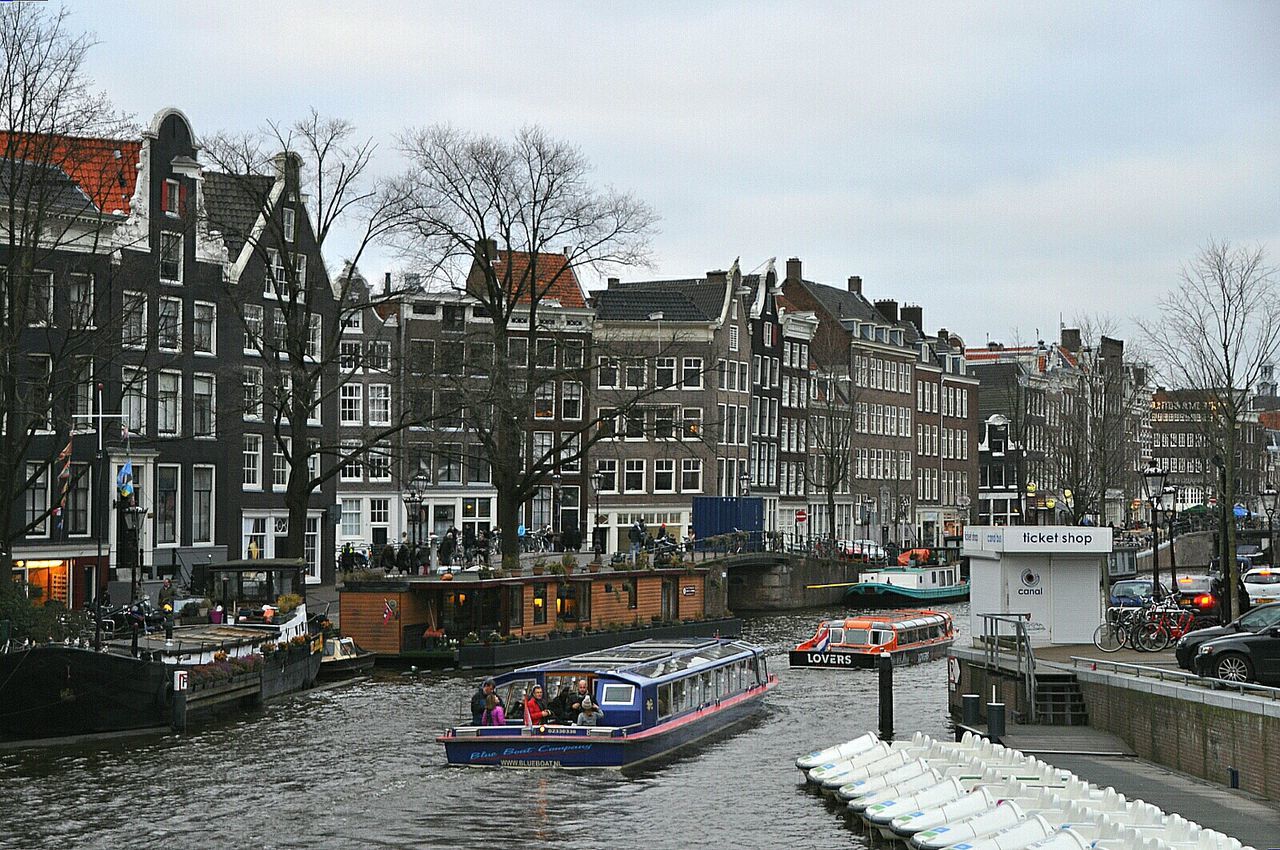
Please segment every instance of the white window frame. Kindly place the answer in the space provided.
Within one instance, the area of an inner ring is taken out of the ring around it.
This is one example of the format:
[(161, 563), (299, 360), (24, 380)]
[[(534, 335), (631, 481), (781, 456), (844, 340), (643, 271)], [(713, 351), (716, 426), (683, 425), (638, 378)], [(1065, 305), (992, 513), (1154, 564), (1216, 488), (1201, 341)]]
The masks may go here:
[(296, 233), (296, 212), (291, 206), (284, 206), (281, 210), (281, 227), (284, 241), (291, 243), (295, 241)]
[(289, 458), (287, 452), (292, 453), (292, 442), (290, 437), (283, 437), (272, 440), (272, 466), (271, 481), (272, 491), (287, 489), (290, 470)]
[[(623, 472), (623, 477), (621, 482), (622, 492), (629, 494), (646, 492), (647, 464), (645, 459), (630, 458), (625, 460)], [(628, 478), (626, 477), (638, 471), (640, 478), (639, 488), (628, 486)]]
[[(164, 284), (175, 285), (181, 285), (183, 281), (183, 273), (185, 249), (185, 240), (183, 234), (170, 231), (161, 230), (159, 237), (158, 270), (160, 282)], [(171, 244), (176, 239), (178, 253), (177, 264), (177, 278), (165, 278), (164, 273), (164, 261), (167, 245)]]
[[(192, 377), (192, 437), (207, 439), (216, 438), (217, 432), (217, 414), (216, 391), (217, 383), (215, 375), (206, 373), (194, 373)], [(209, 430), (205, 433), (199, 433), (195, 432), (196, 423), (195, 400), (195, 384), (196, 380), (207, 380), (209, 388)]]
[[(261, 367), (245, 365), (242, 369), (242, 388), (247, 388), (251, 383), (256, 389), (256, 402), (251, 405), (246, 391), (242, 396), (243, 418), (250, 421), (261, 421), (263, 417), (264, 403), (264, 383), (263, 371)], [(245, 376), (251, 374), (256, 378), (252, 381), (246, 381)]]
[[(192, 465), (190, 478), (191, 484), (192, 522), (192, 544), (212, 544), (216, 535), (216, 469), (213, 465), (201, 464)], [(208, 517), (208, 529), (209, 535), (207, 539), (201, 539), (196, 536), (197, 524), (195, 520), (195, 487), (197, 471), (208, 470), (210, 478)]]
[[(181, 297), (163, 296), (159, 299), (158, 310), (157, 337), (157, 350), (167, 352), (178, 352), (182, 351), (183, 336), (182, 332), (183, 316), (183, 306)], [(162, 330), (161, 322), (164, 314), (163, 307), (167, 304), (176, 305), (177, 309), (176, 320), (176, 344), (172, 347), (166, 346)]]
[[(182, 536), (181, 524), (183, 515), (181, 506), (182, 500), (182, 466), (178, 464), (156, 464), (156, 485), (153, 499), (155, 517), (152, 529), (153, 539), (157, 548), (175, 548), (181, 544)], [(176, 485), (174, 489), (174, 539), (169, 541), (160, 541), (161, 518), (160, 511), (160, 491), (159, 484), (160, 472), (169, 469), (176, 470), (177, 478)]]
[[(161, 370), (157, 375), (156, 393), (157, 399), (157, 412), (156, 431), (157, 435), (170, 437), (180, 435), (182, 431), (182, 373), (174, 370)], [(174, 404), (173, 417), (174, 427), (170, 430), (163, 429), (164, 418), (161, 406), (163, 402), (162, 381), (167, 377), (172, 377), (176, 382), (176, 391), (174, 395)]]
[(181, 205), (181, 185), (178, 180), (170, 179), (164, 180), (165, 204), (165, 211), (167, 216), (173, 218), (178, 218), (180, 215), (179, 209)]
[[(68, 284), (69, 324), (71, 328), (81, 330), (96, 330), (95, 318), (96, 296), (96, 284), (94, 274), (82, 272), (69, 272), (68, 277)], [(87, 294), (87, 309), (77, 311), (77, 306), (84, 303), (72, 300), (70, 296), (74, 292), (77, 279), (86, 280), (88, 285), (84, 290)]]
[[(242, 441), (242, 490), (260, 491), (263, 489), (262, 472), (262, 458), (263, 438), (261, 434), (244, 433)], [(252, 476), (247, 475), (251, 469), (247, 462), (251, 454), (255, 459), (252, 469)]]
[[(374, 383), (368, 385), (367, 399), (368, 409), (368, 425), (386, 426), (391, 424), (391, 385), (387, 383)], [(381, 408), (385, 402), (385, 409), (379, 410), (375, 408), (375, 400)], [(385, 396), (380, 395), (385, 391)]]
[[(386, 443), (380, 443), (369, 449), (365, 456), (365, 466), (369, 482), (391, 482), (392, 476), (391, 447)], [(374, 458), (378, 458), (378, 462), (374, 463)]]
[[(122, 306), (124, 315), (122, 321), (122, 347), (133, 349), (145, 349), (149, 333), (147, 324), (149, 300), (146, 292), (132, 290), (127, 290), (123, 292)], [(140, 315), (141, 333), (135, 337), (131, 338), (128, 326), (130, 314), (128, 307), (137, 304), (141, 305)]]
[(365, 423), (363, 419), (364, 391), (363, 384), (353, 382), (344, 384), (340, 387), (339, 410), (339, 425), (344, 426), (361, 426)]
[[(655, 494), (661, 493), (665, 494), (677, 492), (677, 473), (675, 460), (670, 458), (658, 458), (653, 461), (653, 490)], [(670, 475), (670, 487), (664, 487), (660, 486), (660, 475)]]
[[(683, 458), (680, 473), (680, 485), (682, 493), (699, 493), (703, 492), (703, 461), (698, 458)], [(691, 488), (685, 485), (685, 475), (696, 474), (697, 478), (697, 484), (696, 488)]]
[[(700, 357), (683, 357), (681, 363), (680, 388), (687, 390), (701, 390), (704, 386), (704, 360)], [(693, 371), (693, 377), (697, 380), (693, 385), (689, 381), (691, 367)]]
[[(263, 305), (247, 304), (243, 306), (242, 321), (244, 331), (242, 344), (244, 353), (248, 354), (259, 355), (263, 344), (263, 326), (265, 319), (265, 311)], [(257, 345), (250, 345), (251, 338), (256, 339)], [(256, 333), (250, 330), (256, 326)]]

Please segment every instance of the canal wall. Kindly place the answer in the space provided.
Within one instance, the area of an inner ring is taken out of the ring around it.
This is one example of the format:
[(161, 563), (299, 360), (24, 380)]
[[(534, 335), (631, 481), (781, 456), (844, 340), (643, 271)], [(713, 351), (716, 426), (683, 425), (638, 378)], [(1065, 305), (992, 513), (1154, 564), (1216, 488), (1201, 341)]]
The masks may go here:
[[(1139, 758), (1203, 779), (1229, 785), (1234, 771), (1241, 789), (1271, 800), (1280, 800), (1280, 701), (1103, 670), (1040, 665), (1038, 669), (1074, 672), (1087, 709), (1089, 727), (1113, 734), (1125, 742)], [(961, 715), (960, 695), (967, 693), (980, 694), (984, 723), (986, 704), (993, 699), (1006, 704), (1011, 719), (1025, 711), (1022, 682), (1011, 670), (988, 667), (981, 649), (955, 647), (952, 651), (957, 662), (949, 679), (948, 704), (953, 718)]]
[(797, 556), (782, 556), (772, 562), (748, 563), (733, 566), (727, 570), (727, 600), (729, 609), (736, 613), (746, 611), (780, 611), (840, 604), (845, 594), (845, 587), (812, 588), (812, 585), (851, 583), (858, 581), (859, 565)]
[[(1214, 531), (1203, 531), (1179, 535), (1174, 542), (1173, 550), (1179, 572), (1205, 572), (1210, 561), (1215, 556), (1214, 545)], [(1170, 551), (1167, 539), (1163, 535), (1160, 550), (1160, 570), (1167, 583), (1170, 563)], [(1150, 574), (1152, 565), (1151, 549), (1146, 549), (1137, 553), (1137, 569), (1139, 573)]]

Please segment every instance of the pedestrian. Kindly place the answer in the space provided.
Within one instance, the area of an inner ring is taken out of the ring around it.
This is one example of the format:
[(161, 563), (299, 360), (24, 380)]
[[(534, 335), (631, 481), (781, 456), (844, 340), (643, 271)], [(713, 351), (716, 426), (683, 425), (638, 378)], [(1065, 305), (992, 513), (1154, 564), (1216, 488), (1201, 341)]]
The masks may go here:
[(409, 545), (403, 541), (398, 550), (396, 557), (396, 565), (398, 570), (403, 574), (409, 575), (412, 572), (411, 553)]
[(355, 558), (353, 548), (351, 543), (347, 543), (343, 545), (340, 561), (340, 567), (343, 572), (349, 572), (353, 570), (355, 565)]
[(483, 719), (483, 725), (488, 726), (504, 726), (506, 722), (504, 710), (500, 699), (496, 693), (490, 693), (486, 700), (486, 708)]
[(158, 603), (162, 608), (167, 604), (172, 608), (176, 598), (176, 589), (173, 585), (171, 579), (166, 578), (163, 583), (158, 595)]
[(380, 568), (389, 573), (394, 571), (396, 563), (396, 552), (394, 546), (389, 542), (382, 547), (379, 563)]
[(165, 634), (166, 644), (170, 643), (173, 637), (174, 621), (174, 613), (172, 604), (167, 603), (163, 606), (164, 618), (163, 622)]
[(643, 540), (644, 533), (643, 527), (638, 520), (630, 526), (628, 537), (630, 545), (630, 553), (632, 564), (636, 563), (637, 559)]
[(597, 708), (589, 696), (583, 699), (581, 706), (581, 710), (576, 719), (576, 725), (581, 726), (595, 727), (603, 713), (600, 709)]
[(456, 539), (452, 527), (445, 535), (441, 542), (439, 548), (440, 566), (452, 566), (453, 555), (456, 543)]
[[(470, 705), (472, 717), (472, 726), (484, 725), (484, 714), (488, 708), (487, 701), (490, 696), (496, 697), (494, 680), (486, 677), (472, 697)], [(501, 701), (498, 697), (498, 704), (501, 705)]]
[(473, 524), (467, 524), (462, 533), (462, 541), (464, 565), (470, 566), (475, 555), (477, 541)]

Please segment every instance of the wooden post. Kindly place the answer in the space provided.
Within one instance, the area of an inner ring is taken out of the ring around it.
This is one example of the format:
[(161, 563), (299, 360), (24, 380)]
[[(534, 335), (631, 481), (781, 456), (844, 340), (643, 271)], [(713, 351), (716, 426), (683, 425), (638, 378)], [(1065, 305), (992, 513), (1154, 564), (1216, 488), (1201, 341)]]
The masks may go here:
[(187, 720), (188, 671), (179, 669), (173, 672), (172, 727), (175, 731), (182, 732), (186, 730)]

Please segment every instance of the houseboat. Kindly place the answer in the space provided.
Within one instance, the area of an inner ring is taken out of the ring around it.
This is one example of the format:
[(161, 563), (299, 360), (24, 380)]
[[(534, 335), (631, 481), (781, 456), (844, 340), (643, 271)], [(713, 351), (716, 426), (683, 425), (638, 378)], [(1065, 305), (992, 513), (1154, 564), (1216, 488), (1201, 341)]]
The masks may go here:
[[(768, 673), (764, 649), (735, 639), (650, 639), (523, 668), (495, 677), (495, 688), (509, 711), (506, 726), (461, 726), (448, 729), (437, 740), (444, 745), (449, 765), (590, 768), (626, 768), (663, 757), (747, 719), (760, 709), (764, 695), (777, 685), (777, 676)], [(602, 712), (597, 726), (553, 725), (525, 726), (516, 709), (537, 684), (548, 696), (557, 694), (565, 687), (575, 688), (582, 678), (588, 682), (589, 695)]]
[(878, 656), (888, 653), (896, 666), (915, 664), (944, 657), (955, 638), (954, 625), (951, 617), (944, 612), (928, 611), (898, 611), (884, 615), (861, 615), (823, 621), (814, 636), (798, 645), (789, 654), (790, 667), (846, 668), (875, 666)]
[(846, 601), (856, 601), (863, 604), (874, 604), (881, 601), (887, 604), (899, 604), (924, 601), (929, 602), (940, 602), (968, 599), (970, 586), (968, 580), (961, 578), (959, 563), (940, 565), (888, 567), (861, 572), (858, 582), (848, 584), (845, 593)]
[(741, 620), (727, 615), (725, 589), (719, 571), (691, 564), (670, 568), (638, 569), (628, 565), (579, 565), (567, 571), (559, 560), (551, 570), (525, 564), (523, 571), (467, 570), (445, 575), (348, 577), (338, 589), (341, 632), (377, 655), (379, 661), (477, 668), (511, 668), (651, 638), (736, 637), (741, 633)]
[[(175, 627), (171, 639), (159, 631), (105, 641), (100, 648), (63, 644), (38, 644), (0, 654), (0, 741), (25, 741), (166, 727), (182, 719), (218, 708), (257, 704), (313, 685), (320, 665), (322, 640), (309, 631), (301, 560), (232, 562), (209, 569), (214, 594), (233, 615), (233, 623)], [(179, 712), (175, 714), (175, 688), (187, 690)]]

